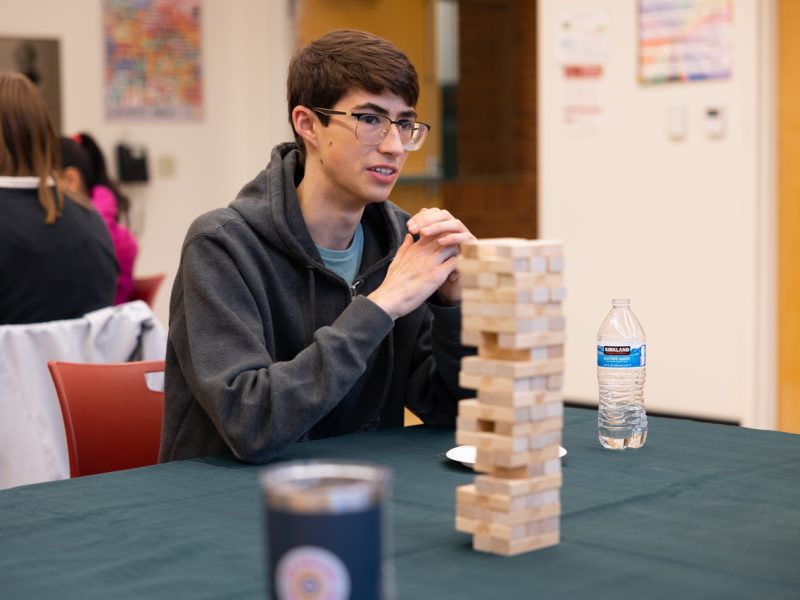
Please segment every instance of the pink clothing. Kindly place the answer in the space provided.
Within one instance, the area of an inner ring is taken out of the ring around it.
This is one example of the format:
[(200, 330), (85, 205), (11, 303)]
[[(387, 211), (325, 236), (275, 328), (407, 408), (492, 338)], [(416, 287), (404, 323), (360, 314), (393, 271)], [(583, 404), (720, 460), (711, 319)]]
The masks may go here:
[(133, 267), (138, 251), (138, 244), (130, 231), (116, 220), (117, 212), (117, 200), (110, 188), (98, 184), (92, 191), (92, 203), (105, 222), (111, 236), (119, 269), (119, 274), (114, 305), (129, 302), (133, 289)]

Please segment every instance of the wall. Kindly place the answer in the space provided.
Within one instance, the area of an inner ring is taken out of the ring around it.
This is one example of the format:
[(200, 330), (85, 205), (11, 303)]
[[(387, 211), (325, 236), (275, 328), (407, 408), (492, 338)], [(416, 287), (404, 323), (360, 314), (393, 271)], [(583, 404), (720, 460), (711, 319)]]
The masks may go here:
[[(63, 129), (66, 134), (85, 129), (96, 135), (110, 162), (115, 144), (121, 140), (144, 145), (149, 149), (151, 182), (143, 186), (127, 186), (135, 206), (134, 225), (140, 240), (140, 253), (135, 271), (141, 275), (164, 271), (168, 275), (156, 301), (155, 313), (167, 324), (169, 293), (178, 265), (181, 245), (189, 224), (198, 214), (229, 203), (239, 189), (266, 164), (271, 146), (291, 138), (285, 107), (285, 70), (293, 46), (292, 29), (287, 0), (235, 0), (203, 3), (202, 28), (205, 117), (196, 122), (109, 122), (104, 119), (103, 105), (102, 2), (98, 0), (25, 0), (0, 0), (0, 36), (56, 37), (61, 40), (62, 109)], [(158, 167), (172, 161), (174, 174)]]
[[(733, 77), (725, 81), (642, 86), (637, 83), (637, 2), (539, 0), (539, 199), (540, 237), (562, 238), (566, 244), (567, 330), (565, 397), (596, 404), (595, 338), (613, 297), (628, 297), (648, 336), (648, 370), (645, 397), (650, 410), (734, 421), (761, 427), (774, 427), (774, 282), (771, 278), (774, 200), (770, 193), (768, 151), (771, 133), (768, 115), (772, 90), (768, 71), (771, 3), (734, 0)], [(563, 11), (590, 6), (607, 10), (610, 35), (601, 92), (603, 120), (596, 133), (568, 135), (562, 115), (566, 89), (555, 51), (557, 21)], [(683, 141), (670, 141), (665, 125), (667, 108), (674, 103), (688, 108), (688, 137)], [(702, 116), (708, 106), (723, 106), (727, 112), (727, 132), (721, 139), (710, 139), (704, 132)]]
[(795, 0), (779, 0), (779, 127), (779, 239), (779, 316), (780, 320), (778, 365), (779, 373), (778, 387), (779, 391), (778, 425), (781, 430), (800, 434), (800, 335), (800, 236), (800, 171), (797, 167), (800, 162), (800, 38), (797, 34), (800, 29), (800, 4)]

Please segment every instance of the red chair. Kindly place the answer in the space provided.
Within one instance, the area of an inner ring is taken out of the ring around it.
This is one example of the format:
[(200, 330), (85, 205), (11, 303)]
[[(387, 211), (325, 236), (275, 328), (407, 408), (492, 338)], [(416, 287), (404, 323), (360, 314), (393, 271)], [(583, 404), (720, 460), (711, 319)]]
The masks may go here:
[(130, 301), (141, 300), (145, 302), (152, 308), (155, 297), (165, 277), (165, 273), (162, 273), (151, 276), (133, 279), (133, 288)]
[(148, 387), (146, 374), (164, 372), (164, 360), (123, 363), (90, 364), (49, 361), (48, 365), (61, 407), (67, 442), (71, 477), (76, 477), (156, 464), (158, 458), (163, 412), (163, 391), (154, 391)]

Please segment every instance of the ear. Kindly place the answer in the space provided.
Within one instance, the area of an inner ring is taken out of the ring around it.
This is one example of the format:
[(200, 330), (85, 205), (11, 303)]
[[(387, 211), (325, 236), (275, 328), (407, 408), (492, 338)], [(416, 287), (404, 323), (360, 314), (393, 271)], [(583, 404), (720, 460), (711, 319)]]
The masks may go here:
[(316, 148), (318, 145), (318, 133), (317, 129), (321, 124), (315, 113), (307, 107), (298, 105), (292, 111), (292, 123), (295, 131), (304, 141), (307, 151), (311, 148)]
[(76, 193), (86, 194), (85, 187), (80, 173), (77, 168), (69, 166), (63, 169), (61, 180), (63, 185), (70, 191)]

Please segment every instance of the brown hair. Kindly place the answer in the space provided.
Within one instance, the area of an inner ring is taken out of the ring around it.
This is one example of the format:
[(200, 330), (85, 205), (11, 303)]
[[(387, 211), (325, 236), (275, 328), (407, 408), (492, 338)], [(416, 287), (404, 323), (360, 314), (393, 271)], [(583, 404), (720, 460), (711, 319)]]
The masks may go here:
[[(389, 41), (364, 31), (341, 29), (329, 32), (296, 52), (289, 65), (287, 81), (287, 93), (290, 124), (292, 110), (297, 106), (331, 108), (351, 89), (357, 89), (376, 94), (388, 91), (397, 95), (412, 107), (416, 105), (419, 94), (418, 76), (415, 68), (406, 55)], [(302, 140), (295, 131), (295, 139), (303, 154), (305, 149)], [(320, 121), (327, 126), (329, 118), (319, 114)]]
[(63, 204), (63, 197), (48, 184), (48, 178), (54, 178), (60, 162), (58, 139), (39, 91), (29, 79), (19, 73), (0, 72), (0, 176), (35, 176), (39, 178), (38, 194), (40, 203), (46, 214), (45, 223), (52, 225), (60, 215)]

